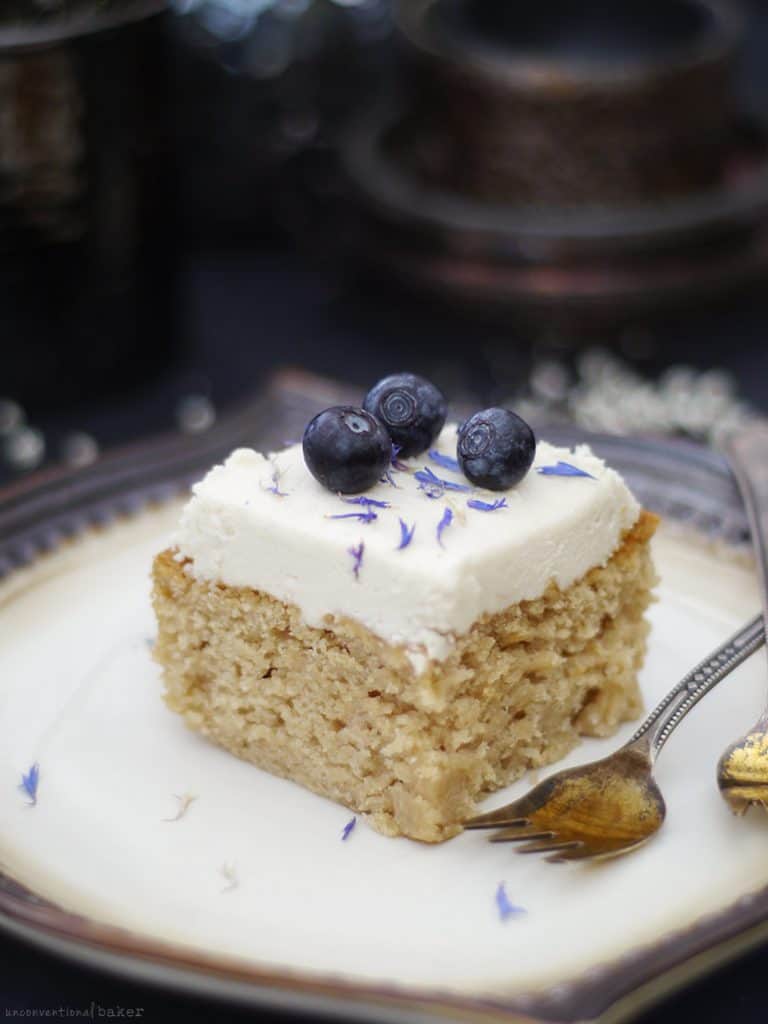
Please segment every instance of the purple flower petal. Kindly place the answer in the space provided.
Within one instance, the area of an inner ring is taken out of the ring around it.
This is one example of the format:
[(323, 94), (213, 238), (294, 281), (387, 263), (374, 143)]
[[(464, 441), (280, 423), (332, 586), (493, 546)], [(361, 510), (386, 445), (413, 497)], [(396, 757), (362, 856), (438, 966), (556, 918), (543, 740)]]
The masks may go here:
[(445, 529), (451, 525), (453, 518), (453, 513), (450, 508), (446, 507), (439, 523), (436, 531), (438, 543), (443, 547), (442, 539), (442, 535)]
[(549, 476), (576, 477), (586, 477), (592, 479), (597, 479), (590, 474), (569, 463), (563, 461), (559, 461), (553, 466), (548, 466), (538, 467), (538, 474)]
[(276, 469), (272, 474), (271, 478), (272, 484), (264, 489), (280, 497), (288, 496), (287, 492), (282, 492), (279, 487), (279, 473)]
[(442, 468), (455, 472), (461, 472), (458, 461), (453, 457), (443, 454), (433, 448), (428, 453), (430, 459)]
[(401, 517), (399, 520), (401, 532), (401, 539), (399, 544), (397, 550), (401, 550), (407, 547), (412, 541), (416, 526), (415, 522), (410, 528)]
[(490, 503), (477, 499), (471, 499), (466, 502), (469, 508), (487, 512), (492, 512), (501, 509), (507, 508), (506, 498), (501, 498)]
[(342, 497), (342, 501), (349, 504), (361, 505), (367, 508), (375, 507), (376, 508), (385, 509), (390, 507), (390, 503), (386, 501), (381, 501), (365, 497), (364, 495), (352, 498), (346, 498)]
[(358, 819), (354, 817), (347, 822), (342, 831), (341, 837), (342, 841), (346, 841), (349, 837), (355, 827)]
[(355, 579), (359, 581), (359, 574), (362, 566), (364, 553), (364, 542), (361, 541), (356, 547), (352, 547), (348, 549), (348, 553), (352, 556), (353, 562), (353, 569), (352, 569)]
[(426, 497), (434, 500), (443, 498), (445, 491), (444, 487), (439, 484), (421, 483), (418, 488), (423, 491)]
[(428, 467), (425, 467), (421, 470), (417, 471), (414, 475), (419, 484), (419, 488), (426, 491), (428, 497), (434, 497), (439, 496), (439, 492), (447, 490), (452, 491), (469, 492), (473, 489), (470, 486), (445, 480), (439, 477)]
[(366, 524), (372, 522), (378, 518), (377, 514), (371, 509), (368, 509), (364, 512), (329, 515), (327, 518), (338, 520), (342, 520), (346, 519), (355, 520)]
[(498, 911), (501, 920), (506, 921), (509, 917), (521, 915), (526, 913), (525, 908), (513, 904), (506, 893), (505, 884), (502, 880), (497, 887), (495, 898)]
[(403, 462), (399, 461), (398, 456), (402, 446), (392, 443), (391, 464), (392, 468), (399, 471), (407, 471), (408, 467)]
[(30, 799), (30, 803), (32, 806), (36, 805), (40, 771), (39, 765), (37, 762), (32, 765), (27, 773), (22, 775), (19, 787)]

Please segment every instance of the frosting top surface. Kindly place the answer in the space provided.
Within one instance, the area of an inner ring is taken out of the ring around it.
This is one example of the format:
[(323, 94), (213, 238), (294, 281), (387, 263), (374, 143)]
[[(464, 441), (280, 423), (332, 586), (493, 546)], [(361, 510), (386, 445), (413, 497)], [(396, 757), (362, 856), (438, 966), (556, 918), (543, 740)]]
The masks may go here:
[[(240, 448), (196, 485), (182, 514), (175, 541), (179, 557), (189, 560), (188, 569), (196, 578), (257, 589), (298, 606), (308, 625), (323, 626), (327, 616), (354, 618), (390, 644), (404, 646), (416, 670), (449, 654), (455, 635), (465, 632), (480, 616), (541, 595), (552, 580), (564, 589), (595, 566), (605, 564), (641, 511), (621, 477), (585, 446), (570, 450), (539, 441), (533, 466), (523, 481), (505, 492), (491, 492), (472, 486), (459, 470), (448, 468), (444, 458), (455, 459), (455, 425), (445, 427), (433, 451), (407, 460), (362, 496), (339, 496), (324, 489), (306, 469), (300, 443), (270, 455)], [(539, 473), (561, 461), (589, 476)], [(503, 500), (501, 508), (485, 508)]]

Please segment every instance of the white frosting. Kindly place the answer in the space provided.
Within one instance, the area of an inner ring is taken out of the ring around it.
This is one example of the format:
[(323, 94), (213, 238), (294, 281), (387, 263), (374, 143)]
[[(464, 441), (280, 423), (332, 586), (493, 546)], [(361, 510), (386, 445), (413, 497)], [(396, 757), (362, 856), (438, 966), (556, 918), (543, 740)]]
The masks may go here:
[[(593, 567), (605, 564), (639, 514), (639, 506), (619, 475), (583, 445), (573, 451), (539, 442), (533, 467), (521, 483), (501, 495), (472, 487), (472, 493), (450, 492), (431, 500), (413, 475), (426, 466), (442, 479), (468, 486), (463, 474), (439, 467), (427, 454), (405, 461), (409, 471), (391, 471), (396, 486), (380, 482), (363, 497), (391, 503), (389, 508), (373, 509), (378, 518), (369, 523), (328, 517), (367, 511), (324, 489), (306, 470), (300, 444), (268, 456), (240, 448), (194, 487), (193, 496), (183, 511), (175, 542), (179, 558), (189, 559), (188, 570), (197, 578), (257, 589), (298, 607), (308, 625), (321, 626), (329, 615), (354, 618), (391, 645), (403, 645), (417, 670), (448, 655), (456, 634), (464, 633), (481, 615), (542, 594), (552, 580), (566, 588)], [(560, 459), (592, 475), (564, 477), (537, 473), (537, 467), (553, 465)], [(494, 512), (468, 508), (468, 498), (491, 502), (503, 497), (507, 506)], [(455, 456), (455, 426), (442, 432), (437, 450)], [(400, 519), (416, 528), (410, 545), (398, 551), (401, 536)], [(448, 507), (454, 515), (438, 543), (437, 527)], [(364, 545), (357, 578), (351, 548)], [(270, 490), (276, 479), (282, 496)]]

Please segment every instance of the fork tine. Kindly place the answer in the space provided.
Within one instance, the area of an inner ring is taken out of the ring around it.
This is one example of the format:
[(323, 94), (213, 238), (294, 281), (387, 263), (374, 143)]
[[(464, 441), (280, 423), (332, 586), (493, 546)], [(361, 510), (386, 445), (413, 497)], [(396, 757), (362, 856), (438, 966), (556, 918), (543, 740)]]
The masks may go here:
[(744, 814), (753, 807), (760, 807), (764, 810), (768, 810), (768, 803), (766, 799), (755, 798), (751, 799), (745, 799), (742, 805), (734, 811), (740, 816)]
[(566, 846), (548, 856), (545, 860), (549, 863), (564, 863), (568, 862), (588, 859), (596, 856), (596, 851), (592, 848), (578, 841), (574, 841)]
[(515, 812), (515, 805), (513, 804), (467, 820), (463, 824), (464, 829), (480, 829), (504, 827), (529, 824), (529, 819)]
[(738, 785), (726, 785), (720, 784), (721, 793), (735, 815), (742, 816), (753, 806), (768, 807), (768, 791), (765, 785), (744, 784)]
[(740, 801), (732, 797), (728, 797), (728, 803), (733, 814), (738, 817), (743, 817), (751, 806), (753, 802), (744, 800)]
[(591, 858), (606, 860), (627, 853), (643, 845), (643, 841), (606, 849), (598, 849), (583, 843), (576, 843), (573, 849), (565, 849), (560, 853), (556, 853), (546, 860), (554, 863), (561, 862), (582, 860)]
[(525, 822), (521, 827), (515, 828), (504, 829), (490, 836), (489, 841), (493, 843), (510, 842), (539, 839), (551, 839), (555, 834), (552, 830), (533, 825), (529, 822)]
[(578, 841), (560, 839), (555, 835), (551, 835), (549, 839), (545, 839), (528, 843), (521, 847), (517, 848), (516, 852), (522, 854), (546, 853), (552, 851), (561, 851), (565, 852), (581, 845)]

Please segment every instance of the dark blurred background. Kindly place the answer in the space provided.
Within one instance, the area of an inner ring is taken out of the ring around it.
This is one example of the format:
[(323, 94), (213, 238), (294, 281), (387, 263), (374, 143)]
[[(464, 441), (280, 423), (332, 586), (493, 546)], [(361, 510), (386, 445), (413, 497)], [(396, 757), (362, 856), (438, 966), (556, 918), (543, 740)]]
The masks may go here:
[[(0, 481), (8, 482), (48, 465), (85, 466), (114, 446), (165, 431), (200, 433), (261, 388), (279, 366), (298, 366), (366, 388), (384, 373), (407, 368), (432, 377), (457, 403), (509, 403), (536, 422), (569, 421), (601, 431), (690, 437), (715, 446), (723, 432), (767, 411), (768, 386), (768, 4), (722, 0), (405, 0), (145, 0), (0, 0)], [(4, 939), (0, 941), (0, 1007), (39, 1006), (58, 997), (84, 1004), (112, 986)], [(704, 1021), (763, 1020), (759, 955), (648, 1015), (660, 1023), (694, 1012)], [(156, 1018), (228, 1019), (224, 1009), (147, 995)], [(117, 987), (125, 1003), (138, 1004), (136, 991)]]
[(168, 9), (162, 0), (5, 0), (0, 27), (0, 470), (3, 479), (50, 462), (86, 463), (102, 448), (161, 430), (203, 430), (228, 407), (258, 389), (276, 365), (298, 365), (366, 386), (380, 374), (405, 366), (431, 375), (455, 399), (514, 402), (540, 418), (567, 418), (598, 429), (688, 434), (705, 440), (764, 406), (768, 183), (766, 153), (768, 10), (757, 1), (737, 8), (726, 0), (673, 0), (491, 3), (487, 0), (412, 0), (397, 11), (389, 0), (178, 0)]

